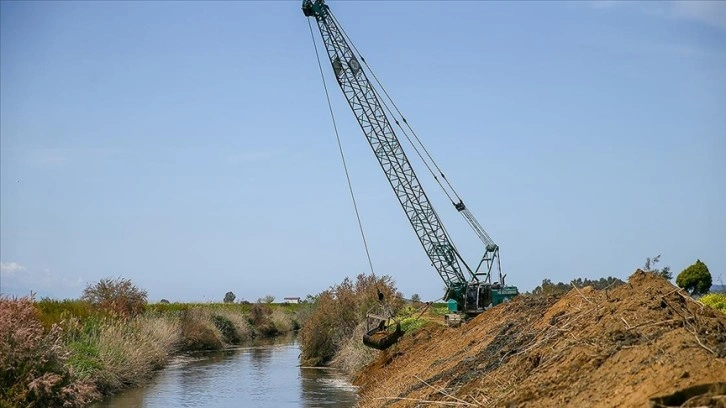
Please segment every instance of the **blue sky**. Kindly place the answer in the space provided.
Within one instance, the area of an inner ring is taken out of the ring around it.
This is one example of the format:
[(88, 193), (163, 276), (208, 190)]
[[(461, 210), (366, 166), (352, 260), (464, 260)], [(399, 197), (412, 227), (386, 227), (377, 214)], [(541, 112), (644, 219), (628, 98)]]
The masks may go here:
[[(77, 298), (86, 284), (105, 277), (126, 277), (148, 290), (151, 300), (201, 301), (220, 300), (228, 289), (245, 299), (311, 295), (368, 269), (330, 120), (308, 26), (297, 1), (253, 2), (4, 2), (0, 3), (0, 293)], [(677, 272), (701, 258), (717, 279), (726, 275), (726, 6), (720, 2), (501, 2), (329, 1), (333, 11), (470, 208), (499, 246), (507, 282), (529, 291), (545, 278), (563, 282), (577, 277), (628, 276), (650, 256), (662, 254), (660, 266), (669, 265)], [(404, 295), (418, 293), (428, 301), (442, 296), (443, 283), (428, 261), (326, 65), (326, 75), (376, 273), (391, 275)], [(480, 243), (416, 161), (412, 162), (456, 245), (471, 264), (481, 255)]]

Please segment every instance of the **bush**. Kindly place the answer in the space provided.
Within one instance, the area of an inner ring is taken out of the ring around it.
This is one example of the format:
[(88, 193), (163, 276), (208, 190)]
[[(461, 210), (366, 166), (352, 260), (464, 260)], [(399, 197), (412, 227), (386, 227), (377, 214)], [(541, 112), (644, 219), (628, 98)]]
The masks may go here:
[(239, 338), (239, 342), (250, 339), (254, 337), (254, 333), (252, 328), (247, 318), (243, 315), (241, 311), (223, 310), (216, 310), (215, 314), (229, 321), (232, 325), (236, 333)]
[(226, 293), (223, 299), (223, 302), (226, 303), (234, 303), (236, 296), (233, 292), (230, 291)]
[(352, 376), (360, 370), (360, 369), (374, 360), (376, 356), (376, 351), (366, 346), (362, 342), (363, 335), (366, 333), (366, 326), (365, 322), (361, 322), (356, 327), (348, 338), (344, 342), (340, 348), (335, 354), (334, 358), (330, 363), (330, 365), (342, 370)]
[(0, 406), (64, 406), (73, 407), (86, 405), (96, 394), (94, 386), (86, 381), (77, 380), (68, 369), (65, 364), (68, 359), (69, 353), (62, 343), (61, 330), (58, 325), (53, 325), (49, 331), (45, 331), (39, 319), (31, 297), (16, 299), (0, 297)]
[(267, 295), (260, 299), (258, 299), (258, 303), (262, 303), (271, 304), (275, 301), (275, 296), (271, 295)]
[(225, 342), (229, 344), (239, 344), (240, 340), (240, 337), (232, 321), (224, 316), (216, 314), (212, 316), (212, 320), (217, 329), (220, 331)]
[(270, 316), (270, 320), (274, 325), (278, 334), (289, 333), (296, 329), (296, 325), (291, 314), (280, 308), (275, 308)]
[(710, 293), (700, 297), (699, 301), (708, 306), (712, 308), (720, 311), (726, 314), (726, 294), (722, 293)]
[(89, 302), (105, 312), (123, 317), (132, 317), (142, 313), (147, 302), (147, 292), (136, 287), (130, 280), (121, 278), (113, 279), (105, 278), (94, 284), (90, 284), (84, 289), (81, 299)]
[(312, 312), (300, 330), (301, 360), (302, 365), (317, 366), (327, 364), (334, 358), (336, 354), (353, 335), (355, 329), (364, 320), (367, 313), (375, 306), (379, 305), (378, 290), (383, 294), (384, 302), (395, 314), (402, 305), (402, 300), (396, 296), (396, 289), (390, 277), (377, 277), (373, 275), (359, 274), (356, 279), (355, 283), (346, 277), (340, 285), (332, 287), (317, 296)]
[(181, 312), (181, 343), (182, 349), (186, 351), (209, 350), (217, 350), (223, 348), (221, 336), (202, 309), (196, 308), (191, 308)]
[(686, 268), (679, 274), (676, 280), (676, 284), (680, 287), (688, 291), (693, 295), (706, 294), (712, 285), (712, 278), (707, 266), (702, 261), (697, 260), (694, 264)]
[(274, 323), (271, 318), (273, 311), (269, 305), (258, 302), (250, 307), (249, 318), (250, 323), (257, 332), (264, 336), (273, 336), (279, 333)]

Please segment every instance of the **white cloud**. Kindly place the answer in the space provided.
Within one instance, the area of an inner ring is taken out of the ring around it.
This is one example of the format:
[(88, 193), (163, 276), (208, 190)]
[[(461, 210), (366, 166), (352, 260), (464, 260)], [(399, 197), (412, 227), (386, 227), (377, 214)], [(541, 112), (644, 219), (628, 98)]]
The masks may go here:
[(16, 262), (0, 262), (0, 273), (1, 273), (7, 276), (11, 276), (18, 272), (27, 269), (22, 265)]
[[(0, 290), (3, 294), (21, 296), (27, 295), (32, 292), (40, 296), (47, 296), (57, 298), (62, 298), (78, 296), (85, 281), (80, 276), (70, 276), (55, 272), (48, 268), (40, 270), (36, 270), (32, 268), (28, 268), (16, 262), (2, 262), (0, 266), (2, 273), (2, 279)], [(24, 273), (16, 273), (22, 271)]]

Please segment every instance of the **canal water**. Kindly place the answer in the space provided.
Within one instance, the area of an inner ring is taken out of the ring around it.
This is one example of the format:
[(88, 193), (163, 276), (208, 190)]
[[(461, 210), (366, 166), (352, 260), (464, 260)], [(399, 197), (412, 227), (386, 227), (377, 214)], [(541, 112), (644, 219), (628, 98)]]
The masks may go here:
[(351, 386), (340, 372), (334, 370), (299, 367), (299, 344), (294, 336), (254, 343), (247, 346), (217, 352), (178, 357), (166, 368), (157, 373), (147, 386), (126, 391), (91, 406), (95, 408), (207, 407), (211, 408), (238, 407), (353, 407), (357, 400), (355, 387)]

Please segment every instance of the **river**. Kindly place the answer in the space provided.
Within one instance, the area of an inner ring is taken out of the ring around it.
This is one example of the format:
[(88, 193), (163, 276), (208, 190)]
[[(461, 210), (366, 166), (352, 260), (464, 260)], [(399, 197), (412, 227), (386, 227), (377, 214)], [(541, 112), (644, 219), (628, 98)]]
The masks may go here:
[(170, 365), (156, 374), (147, 386), (126, 391), (93, 405), (94, 408), (206, 407), (211, 408), (234, 407), (353, 407), (358, 399), (354, 387), (349, 384), (341, 373), (328, 369), (302, 368), (298, 366), (299, 345), (295, 337), (284, 337), (217, 352), (195, 354), (175, 358)]

